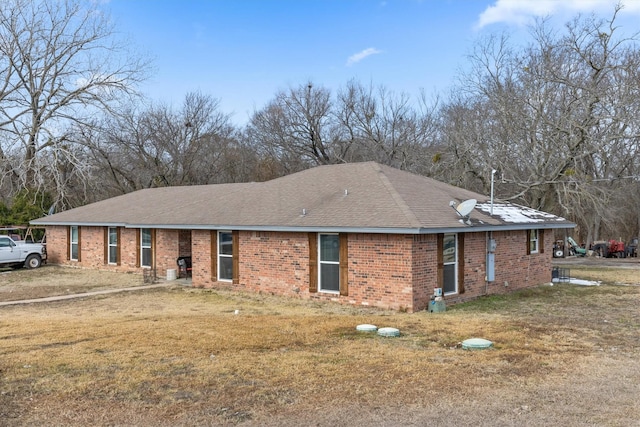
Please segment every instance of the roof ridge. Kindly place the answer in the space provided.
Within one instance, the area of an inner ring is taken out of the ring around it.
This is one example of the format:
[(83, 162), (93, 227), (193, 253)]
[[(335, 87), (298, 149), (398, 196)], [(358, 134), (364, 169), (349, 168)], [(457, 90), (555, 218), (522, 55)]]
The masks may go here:
[(408, 221), (414, 226), (421, 227), (421, 223), (408, 205), (392, 183), (379, 163), (373, 161), (372, 168), (379, 173), (381, 183), (385, 186), (392, 198), (403, 213)]

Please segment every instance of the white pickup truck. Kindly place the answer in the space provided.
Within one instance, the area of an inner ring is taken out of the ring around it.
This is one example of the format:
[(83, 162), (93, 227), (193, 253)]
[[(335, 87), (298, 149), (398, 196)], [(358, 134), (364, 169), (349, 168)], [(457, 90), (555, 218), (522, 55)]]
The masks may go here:
[(25, 241), (19, 241), (13, 240), (9, 235), (0, 235), (0, 267), (11, 266), (25, 266), (30, 269), (40, 267), (43, 261), (46, 260), (46, 249), (44, 245), (39, 243), (32, 243)]

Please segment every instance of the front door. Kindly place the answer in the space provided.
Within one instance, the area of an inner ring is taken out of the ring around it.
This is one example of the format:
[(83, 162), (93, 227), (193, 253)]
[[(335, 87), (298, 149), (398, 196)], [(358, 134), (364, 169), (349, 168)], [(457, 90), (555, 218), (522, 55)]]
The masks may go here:
[(443, 241), (443, 290), (444, 294), (452, 294), (457, 292), (457, 234), (445, 234)]

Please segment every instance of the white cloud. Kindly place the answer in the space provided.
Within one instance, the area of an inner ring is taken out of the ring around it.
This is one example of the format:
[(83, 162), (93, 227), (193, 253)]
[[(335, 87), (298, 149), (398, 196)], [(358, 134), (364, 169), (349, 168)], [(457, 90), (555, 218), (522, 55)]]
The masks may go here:
[(375, 54), (379, 54), (383, 52), (375, 48), (368, 48), (350, 56), (347, 61), (347, 66), (351, 66), (361, 61), (367, 57)]
[[(480, 15), (475, 28), (481, 28), (485, 26), (500, 22), (521, 25), (528, 23), (532, 17), (541, 17), (564, 12), (567, 13), (585, 13), (607, 11), (613, 11), (614, 6), (620, 1), (618, 0), (510, 0), (495, 0), (494, 4), (486, 8)], [(622, 0), (624, 7), (623, 12), (640, 13), (640, 0)]]

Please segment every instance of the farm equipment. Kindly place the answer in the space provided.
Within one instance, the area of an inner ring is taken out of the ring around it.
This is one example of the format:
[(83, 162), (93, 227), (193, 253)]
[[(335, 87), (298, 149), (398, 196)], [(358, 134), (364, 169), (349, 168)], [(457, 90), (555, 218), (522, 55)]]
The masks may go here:
[(572, 237), (567, 237), (567, 239), (569, 246), (569, 251), (570, 255), (574, 255), (583, 257), (587, 255), (587, 250), (584, 248), (578, 245)]
[(638, 250), (639, 240), (636, 236), (636, 238), (632, 238), (628, 245), (627, 246), (625, 252), (627, 257), (638, 257)]
[(595, 255), (602, 257), (609, 258), (624, 258), (628, 256), (628, 252), (623, 241), (619, 240), (612, 239), (608, 241), (598, 241), (594, 242), (592, 249)]
[(563, 258), (565, 255), (564, 249), (565, 245), (564, 244), (564, 240), (559, 239), (555, 241), (553, 248), (553, 257), (556, 258)]
[(554, 244), (554, 249), (553, 256), (557, 258), (565, 256), (565, 254), (579, 256), (596, 256), (606, 258), (615, 258), (638, 257), (638, 238), (631, 239), (629, 243), (625, 245), (624, 241), (615, 239), (595, 241), (589, 246), (589, 250), (582, 246), (578, 245), (573, 238), (567, 236), (567, 245), (568, 251), (565, 252), (564, 242), (558, 239)]

